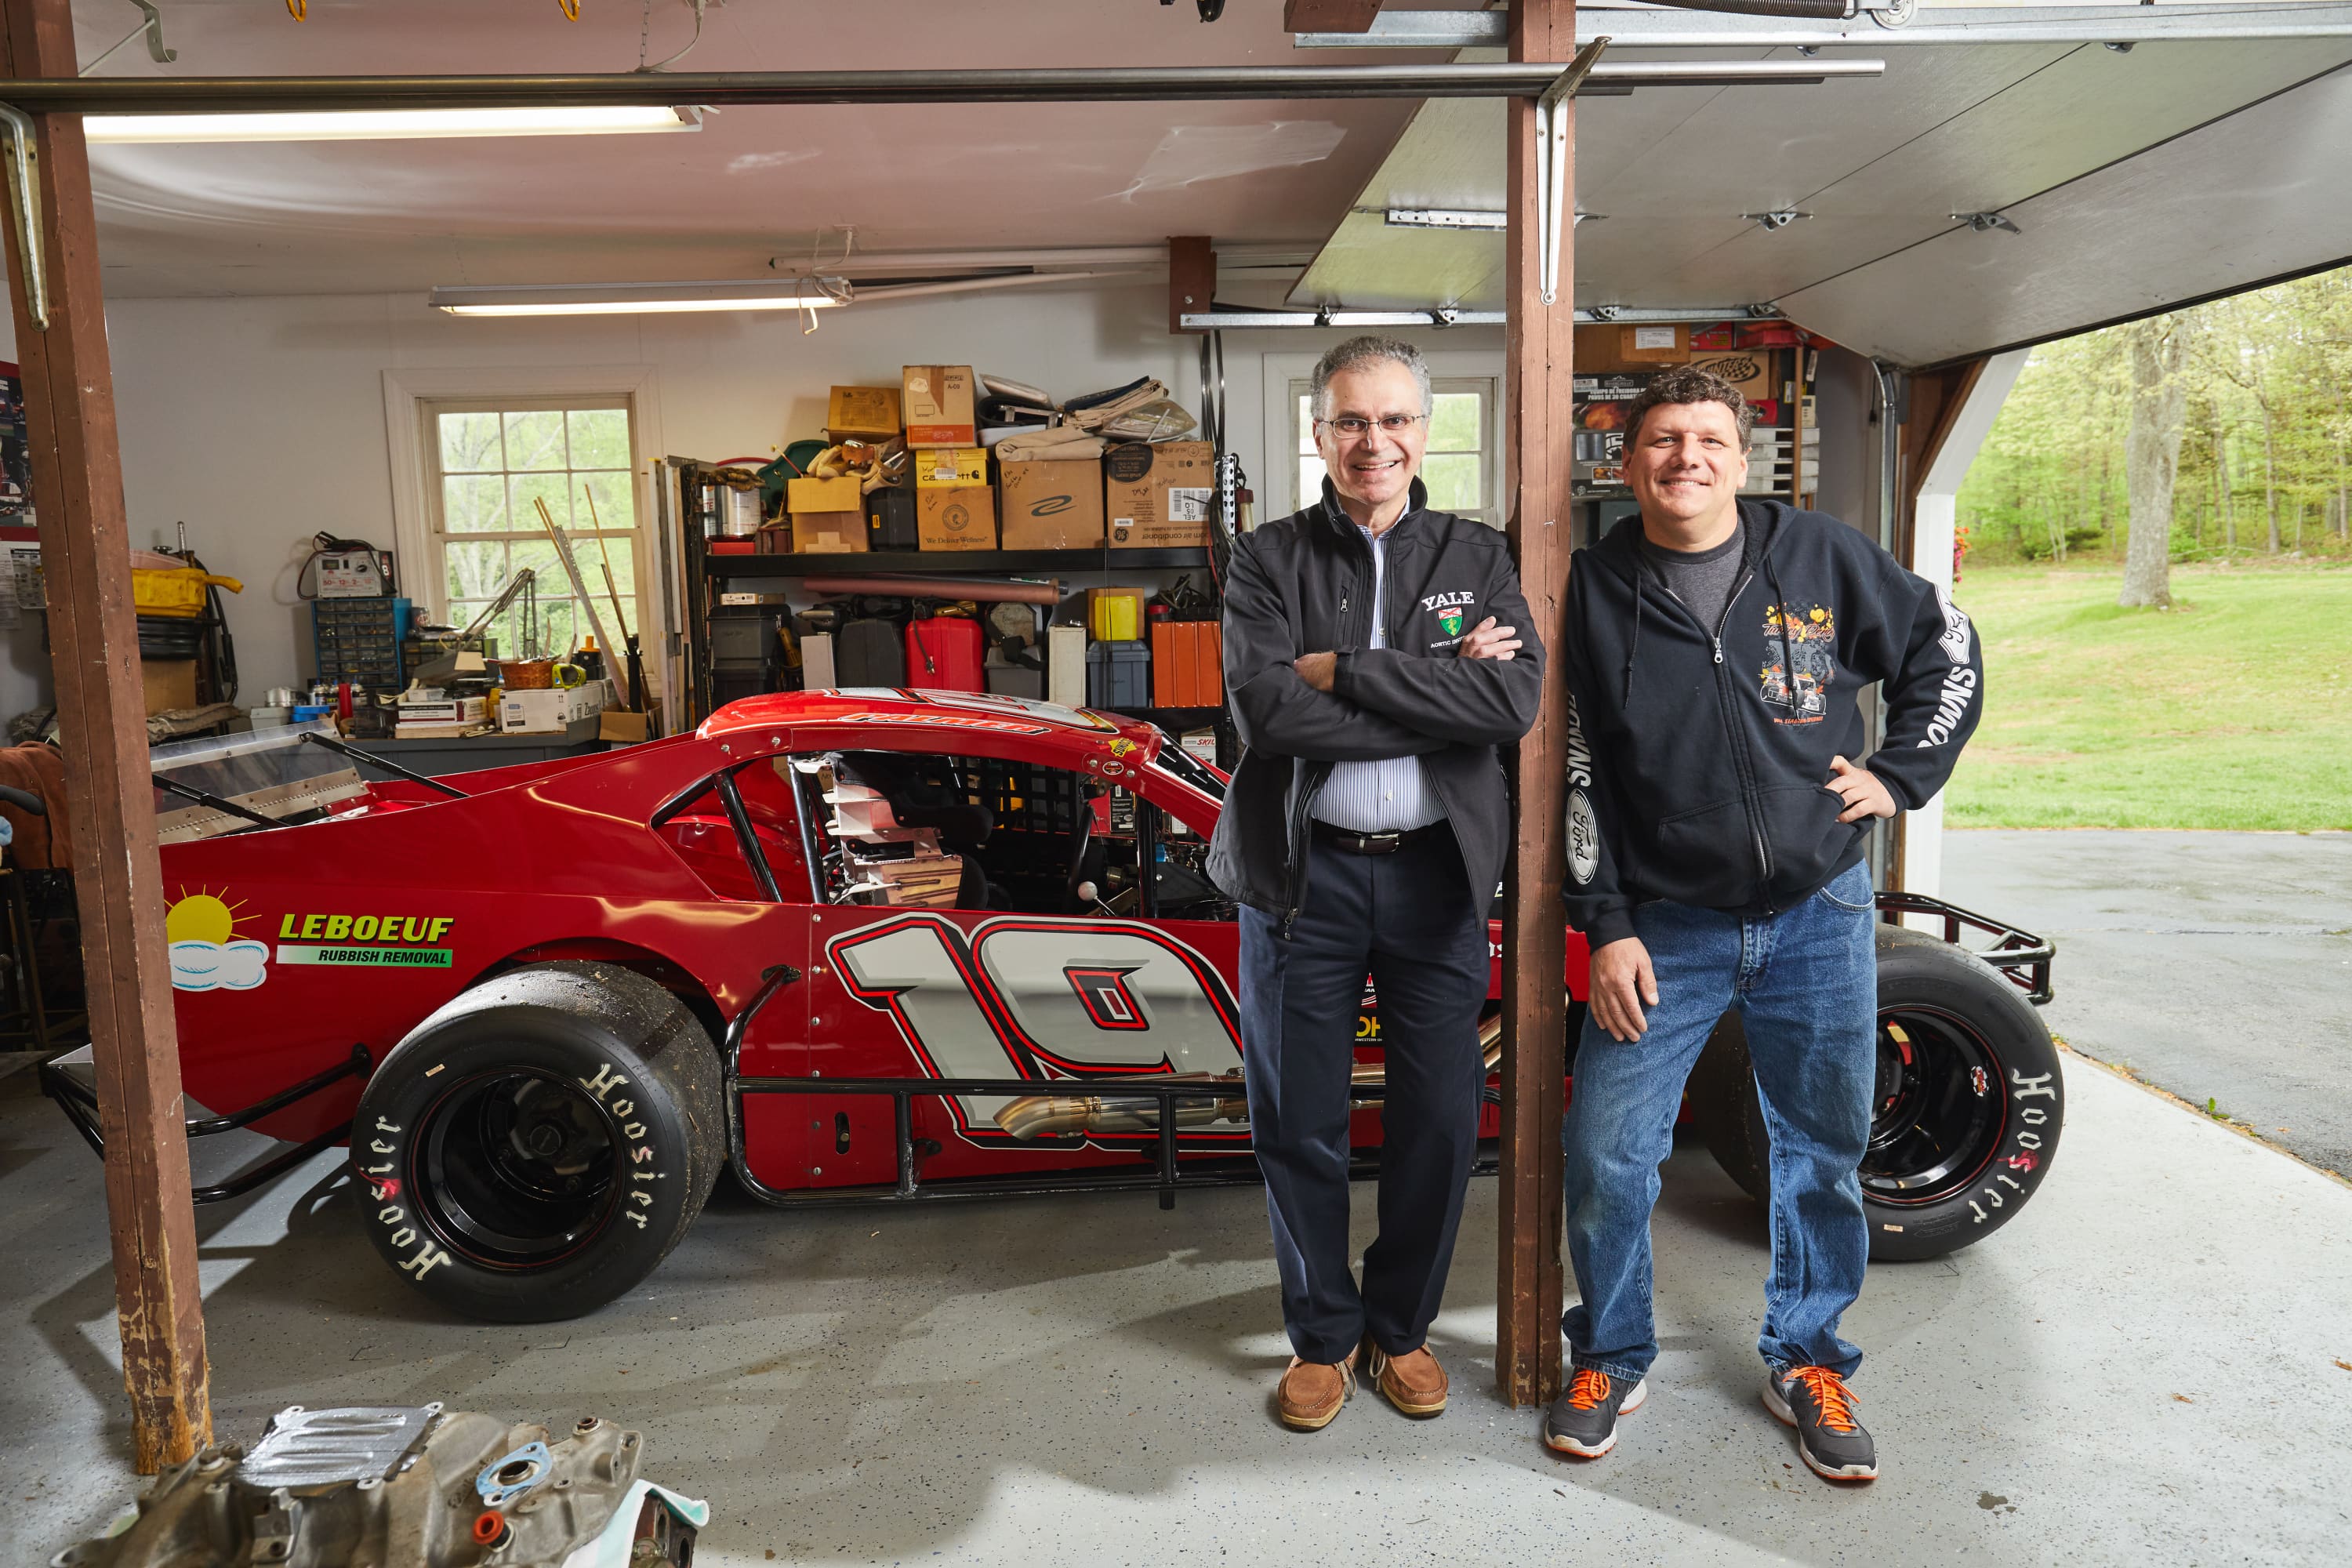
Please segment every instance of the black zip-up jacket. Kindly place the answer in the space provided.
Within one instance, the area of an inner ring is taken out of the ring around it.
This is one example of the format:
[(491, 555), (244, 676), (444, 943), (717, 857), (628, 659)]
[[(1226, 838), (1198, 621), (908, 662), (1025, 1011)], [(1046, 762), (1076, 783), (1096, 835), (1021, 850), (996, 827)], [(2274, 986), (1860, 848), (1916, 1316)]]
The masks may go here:
[[(1517, 741), (1532, 725), (1539, 700), (1543, 650), (1520, 593), (1504, 534), (1480, 522), (1426, 509), (1426, 489), (1415, 479), (1405, 513), (1385, 536), (1386, 647), (1369, 649), (1374, 563), (1364, 536), (1341, 510), (1328, 479), (1322, 504), (1242, 535), (1233, 550), (1224, 589), (1223, 661), (1228, 700), (1244, 748), (1212, 841), (1208, 873), (1226, 895), (1289, 922), (1300, 904), (1311, 805), (1336, 763), (1417, 755), (1453, 828), (1481, 911), (1499, 881), (1511, 837), (1507, 787), (1495, 748)], [(1460, 638), (1489, 615), (1517, 630), (1523, 645), (1511, 660), (1456, 658)], [(1327, 649), (1337, 654), (1333, 691), (1317, 692), (1292, 668), (1297, 658)]]
[(1629, 913), (1636, 904), (1658, 898), (1748, 916), (1780, 911), (1800, 903), (1863, 857), (1871, 819), (1841, 825), (1842, 800), (1825, 786), (1835, 755), (1861, 763), (1865, 725), (1856, 695), (1872, 681), (1885, 682), (1885, 736), (1866, 763), (1905, 810), (1918, 807), (1941, 789), (1981, 713), (1982, 658), (1969, 621), (1935, 585), (1904, 569), (1872, 540), (1831, 518), (1775, 500), (1740, 500), (1745, 532), (1742, 570), (1719, 625), (1707, 626), (1665, 588), (1639, 549), (1640, 518), (1627, 517), (1597, 544), (1577, 551), (1570, 574), (1566, 677), (1571, 692), (1565, 899), (1570, 921), (1597, 947), (1635, 933)]

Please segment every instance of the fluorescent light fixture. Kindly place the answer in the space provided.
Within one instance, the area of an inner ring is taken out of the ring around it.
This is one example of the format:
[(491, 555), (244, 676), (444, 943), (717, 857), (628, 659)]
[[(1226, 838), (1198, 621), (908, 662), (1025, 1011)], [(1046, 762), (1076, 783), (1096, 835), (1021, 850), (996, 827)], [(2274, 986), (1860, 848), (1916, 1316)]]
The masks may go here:
[(289, 142), (642, 133), (699, 131), (700, 110), (690, 107), (643, 106), (584, 106), (135, 115), (90, 115), (83, 119), (86, 139), (92, 143)]
[(730, 311), (793, 311), (832, 308), (846, 303), (815, 283), (748, 280), (677, 284), (480, 286), (439, 286), (430, 292), (429, 304), (453, 315), (517, 317)]

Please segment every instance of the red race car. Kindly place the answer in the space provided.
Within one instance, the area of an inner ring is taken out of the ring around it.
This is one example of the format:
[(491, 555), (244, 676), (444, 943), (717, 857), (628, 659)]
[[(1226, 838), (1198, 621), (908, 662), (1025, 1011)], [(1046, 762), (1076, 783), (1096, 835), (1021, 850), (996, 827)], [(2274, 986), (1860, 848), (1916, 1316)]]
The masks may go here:
[[(276, 742), (331, 771), (304, 781), (313, 819), (289, 826), (252, 814), (251, 755), (215, 761), (215, 787), (166, 786), (165, 843), (163, 869), (184, 1081), (193, 1100), (246, 1110), (190, 1123), (192, 1133), (249, 1125), (292, 1146), (199, 1199), (233, 1195), (346, 1139), (372, 1242), (413, 1287), (457, 1312), (527, 1321), (583, 1314), (646, 1279), (689, 1226), (724, 1169), (771, 1205), (915, 1201), (1096, 1188), (1157, 1190), (1251, 1179), (1232, 907), (1202, 872), (1225, 780), (1148, 724), (1015, 699), (936, 691), (843, 690), (748, 698), (720, 710), (693, 734), (585, 757), (455, 776), (363, 782), (355, 768), (400, 771), (317, 731)], [(1881, 1105), (1864, 1178), (1877, 1256), (1933, 1257), (1988, 1234), (2031, 1195), (2056, 1147), (2063, 1089), (2053, 1047), (2026, 997), (2046, 999), (2050, 949), (2033, 938), (1927, 900), (1888, 895), (1885, 908), (1944, 919), (1946, 940), (1882, 925)], [(1734, 1017), (1693, 1075), (1690, 1111), (1727, 1168), (1762, 1196), (1765, 1145)], [(1382, 1053), (1376, 998), (1367, 994), (1359, 1028), (1357, 1144), (1368, 1169), (1378, 1155)], [(97, 1142), (89, 1075), (68, 1058), (43, 1073), (47, 1089)], [(1572, 932), (1562, 953), (1575, 1021), (1587, 963)], [(1993, 935), (1981, 958), (1955, 946), (1964, 922)]]

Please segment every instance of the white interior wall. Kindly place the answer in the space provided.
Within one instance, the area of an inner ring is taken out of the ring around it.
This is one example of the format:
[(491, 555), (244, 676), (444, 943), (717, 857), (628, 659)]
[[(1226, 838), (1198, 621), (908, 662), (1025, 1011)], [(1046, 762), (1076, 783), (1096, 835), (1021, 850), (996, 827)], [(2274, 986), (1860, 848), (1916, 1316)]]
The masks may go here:
[[(1196, 397), (1193, 344), (1166, 335), (1164, 289), (1151, 284), (1106, 289), (950, 296), (826, 312), (816, 333), (803, 335), (798, 318), (735, 314), (525, 320), (455, 318), (429, 310), (416, 294), (118, 300), (109, 310), (132, 543), (167, 543), (179, 520), (212, 569), (246, 580), (227, 608), (247, 698), (308, 670), (309, 616), (294, 587), (311, 535), (322, 530), (389, 546), (394, 535), (383, 371), (640, 364), (653, 368), (662, 418), (648, 457), (759, 455), (821, 428), (829, 384), (895, 382), (904, 363), (962, 362), (1068, 395), (1155, 374), (1188, 404)], [(410, 583), (427, 563), (401, 563)]]
[[(657, 384), (663, 451), (708, 458), (761, 453), (821, 427), (828, 385), (894, 381), (904, 363), (966, 363), (1066, 396), (1154, 374), (1188, 406), (1198, 407), (1198, 340), (1168, 335), (1164, 286), (1154, 279), (1129, 285), (946, 296), (825, 312), (816, 333), (803, 335), (798, 318), (734, 314), (520, 320), (449, 318), (412, 294), (118, 300), (109, 310), (132, 543), (167, 544), (181, 519), (209, 565), (247, 583), (227, 606), (247, 697), (308, 671), (308, 612), (294, 586), (310, 536), (320, 531), (392, 544), (393, 517), (383, 372), (389, 370), (650, 365)], [(1320, 353), (1346, 333), (1294, 331), (1226, 334), (1229, 437), (1273, 516), (1279, 479), (1264, 448), (1263, 355)], [(1474, 329), (1408, 334), (1432, 352), (1486, 353), (1501, 372), (1501, 332)], [(403, 562), (409, 582), (424, 563)]]
[[(961, 362), (1068, 395), (1155, 374), (1189, 406), (1199, 408), (1198, 339), (1167, 334), (1164, 285), (1153, 279), (1129, 284), (946, 296), (829, 312), (804, 336), (797, 318), (734, 314), (520, 320), (449, 318), (411, 293), (114, 300), (108, 310), (131, 544), (169, 546), (179, 521), (212, 570), (245, 580), (244, 595), (225, 596), (247, 704), (271, 685), (293, 683), (310, 672), (308, 610), (294, 588), (311, 536), (320, 531), (393, 544), (392, 458), (386, 437), (384, 372), (458, 369), (521, 372), (640, 363), (652, 369), (660, 414), (647, 457), (761, 455), (823, 425), (825, 389), (835, 383), (892, 382), (904, 363)], [(1225, 334), (1228, 438), (1257, 490), (1260, 519), (1282, 515), (1286, 468), (1268, 461), (1265, 357), (1319, 354), (1348, 333), (1294, 330)], [(0, 640), (0, 719), (48, 701), (47, 661), (36, 616)], [(1497, 328), (1403, 332), (1453, 374), (1501, 374), (1504, 342)], [(426, 563), (403, 561), (409, 581)]]

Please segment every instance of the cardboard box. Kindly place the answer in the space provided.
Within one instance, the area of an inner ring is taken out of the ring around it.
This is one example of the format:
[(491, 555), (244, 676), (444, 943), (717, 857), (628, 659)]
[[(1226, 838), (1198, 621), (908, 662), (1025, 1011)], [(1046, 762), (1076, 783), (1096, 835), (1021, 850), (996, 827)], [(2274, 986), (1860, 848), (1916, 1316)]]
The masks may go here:
[(1620, 327), (1620, 359), (1629, 363), (1676, 363), (1687, 361), (1691, 353), (1688, 324), (1630, 324)]
[(509, 732), (551, 733), (565, 731), (572, 722), (600, 714), (609, 698), (607, 684), (598, 679), (578, 687), (505, 690), (499, 701), (499, 729)]
[(488, 722), (488, 704), (483, 697), (468, 697), (436, 700), (409, 700), (404, 698), (396, 704), (397, 721), (401, 724), (448, 724), (477, 725)]
[(1775, 354), (1769, 350), (1696, 356), (1692, 362), (1693, 367), (1709, 372), (1730, 383), (1752, 404), (1776, 396), (1773, 374)]
[(929, 450), (914, 458), (919, 547), (923, 551), (988, 550), (997, 547), (993, 493), (987, 481), (988, 455), (984, 447), (969, 447)]
[(1087, 630), (1081, 626), (1057, 625), (1047, 627), (1046, 700), (1074, 709), (1085, 707), (1087, 689)]
[(792, 513), (792, 544), (793, 553), (826, 553), (866, 552), (867, 549), (866, 517), (862, 510), (796, 512)]
[(862, 481), (853, 474), (834, 478), (794, 478), (787, 481), (786, 496), (787, 509), (790, 512), (830, 512), (845, 510), (862, 510)]
[(141, 665), (145, 698), (145, 712), (150, 715), (172, 710), (193, 708), (196, 705), (196, 660), (142, 660)]
[(644, 742), (650, 737), (650, 716), (645, 713), (624, 710), (607, 710), (600, 716), (599, 738), (607, 742), (632, 744)]
[(1173, 441), (1160, 443), (1131, 443), (1112, 447), (1104, 458), (1106, 518), (1110, 546), (1135, 548), (1206, 547), (1210, 539), (1210, 517), (1214, 497), (1214, 447), (1204, 441)]
[(898, 435), (902, 426), (899, 386), (843, 386), (830, 387), (827, 430), (836, 440), (843, 436), (869, 436), (887, 438)]
[(1100, 548), (1105, 539), (1104, 489), (1099, 458), (1058, 461), (1007, 461), (1000, 463), (1001, 534), (1003, 550)]
[(907, 445), (911, 448), (941, 447), (971, 447), (978, 446), (973, 373), (968, 365), (911, 365), (902, 367), (903, 410)]

